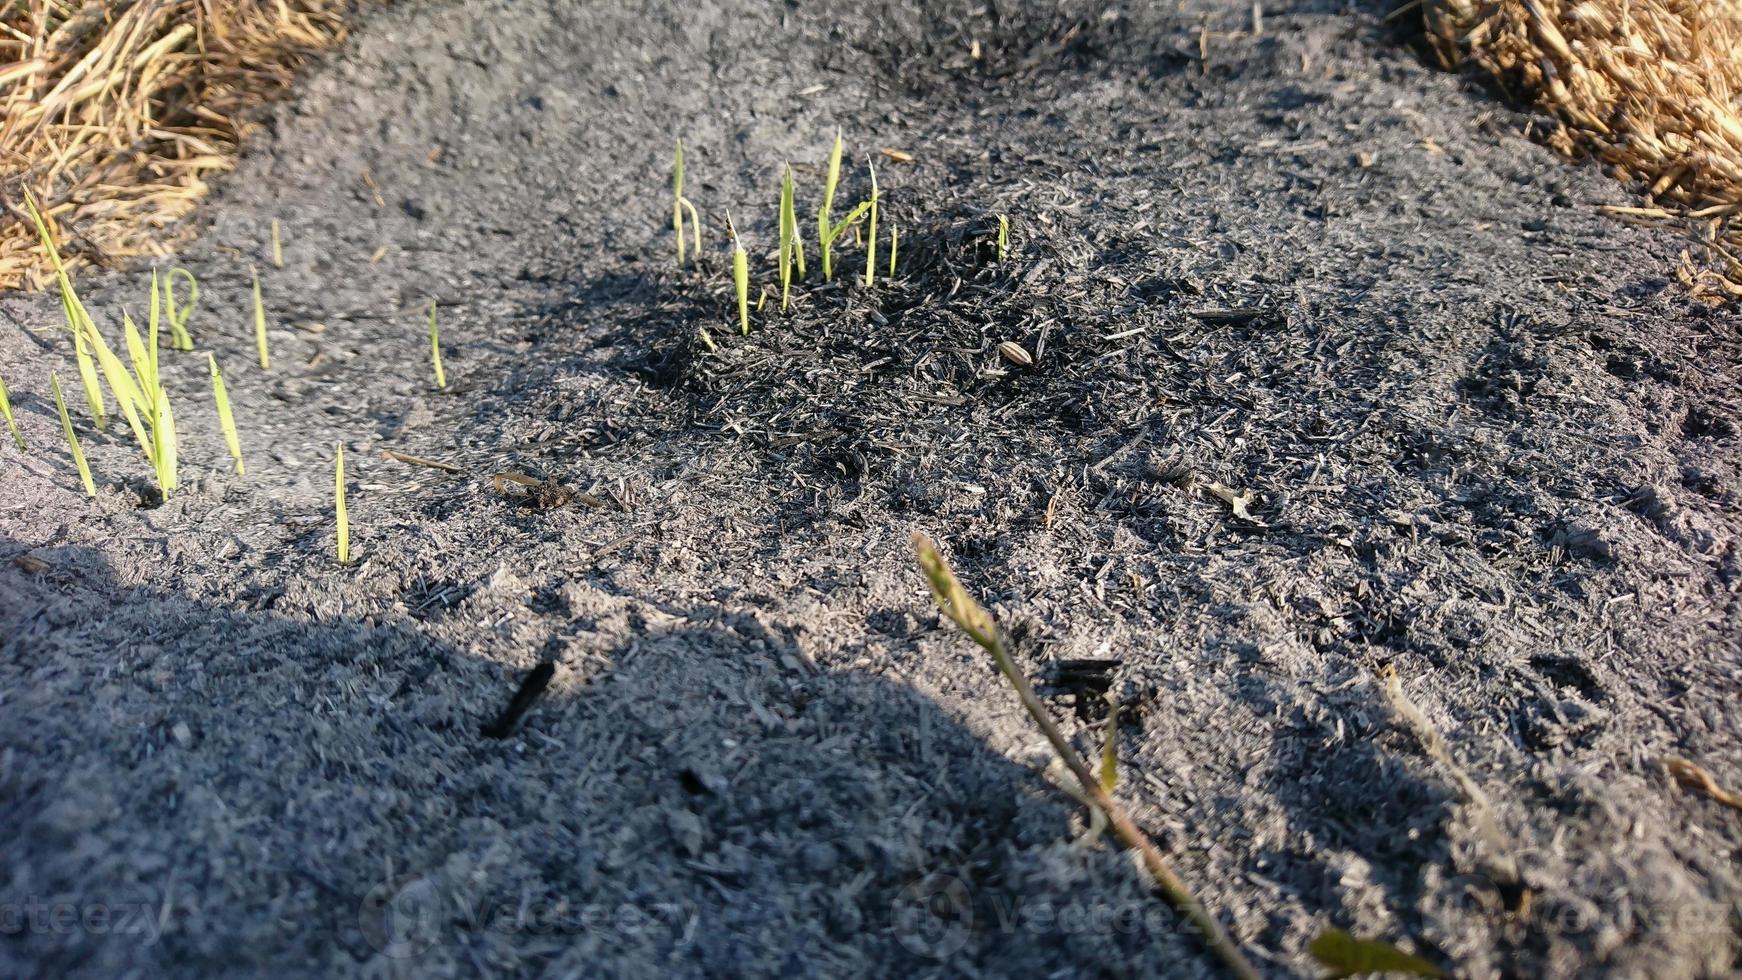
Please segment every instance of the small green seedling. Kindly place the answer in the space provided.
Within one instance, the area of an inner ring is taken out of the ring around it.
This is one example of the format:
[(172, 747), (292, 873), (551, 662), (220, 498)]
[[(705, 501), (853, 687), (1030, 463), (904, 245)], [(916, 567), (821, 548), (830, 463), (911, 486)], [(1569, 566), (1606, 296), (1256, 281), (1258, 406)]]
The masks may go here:
[(437, 387), (443, 389), (447, 387), (442, 363), (440, 341), (437, 316), (437, 303), (433, 299), (430, 304), (428, 320), (432, 362)]
[(741, 332), (745, 336), (750, 332), (749, 321), (748, 286), (748, 256), (740, 241), (729, 212), (726, 217), (733, 244), (733, 274), (740, 320)]
[(214, 355), (209, 354), (208, 358), (215, 403), (221, 426), (229, 451), (234, 460), (236, 475), (245, 475), (245, 467), (237, 433), (224, 381)]
[(825, 281), (832, 281), (832, 243), (834, 238), (833, 203), (839, 180), (843, 148), (842, 132), (838, 127), (827, 168), (823, 201), (818, 214), (818, 236), (822, 270)]
[(686, 262), (685, 250), (683, 196), (684, 170), (683, 145), (681, 138), (676, 141), (675, 152), (673, 191), (673, 223), (678, 267), (682, 268)]
[(12, 416), (12, 398), (6, 391), (6, 382), (4, 378), (0, 378), (0, 415), (6, 416), (6, 424), (12, 428), (12, 441), (18, 443), (18, 451), (22, 453), (26, 451), (24, 447), (24, 434), (18, 431), (18, 422)]
[(998, 229), (996, 254), (997, 260), (1001, 262), (1005, 259), (1008, 249), (1008, 241), (1009, 223), (1008, 216), (1001, 213), (998, 217)]
[(274, 218), (271, 222), (271, 256), (274, 267), (282, 269), (284, 266), (284, 262), (279, 221)]
[(85, 457), (78, 443), (65, 403), (57, 375), (51, 371), (51, 387), (70, 452), (80, 475), (83, 485), (88, 497), (92, 498), (96, 497), (96, 489)]
[[(165, 279), (164, 296), (165, 316), (169, 329), (172, 348), (182, 351), (191, 351), (194, 345), (186, 325), (198, 300), (199, 290), (197, 282), (193, 274), (184, 268), (172, 268)], [(175, 286), (178, 274), (187, 282), (188, 294), (185, 305), (178, 305), (175, 296)]]
[(107, 419), (97, 373), (90, 347), (85, 335), (85, 324), (91, 320), (72, 286), (51, 232), (31, 193), (25, 191), (25, 202), (45, 251), (49, 256), (56, 273), (62, 307), (75, 343), (75, 359), (94, 424), (101, 431), (106, 429)]
[(868, 158), (868, 167), (870, 172), (871, 190), (866, 235), (867, 246), (864, 284), (867, 288), (873, 285), (876, 265), (877, 235), (877, 225), (879, 193), (874, 164)]
[(260, 283), (257, 270), (251, 267), (256, 341), (260, 367), (264, 370), (270, 368), (270, 362), (266, 320)]
[(345, 488), (344, 455), (342, 443), (338, 443), (336, 447), (335, 480), (335, 499), (337, 558), (341, 565), (349, 562), (349, 532)]
[(160, 312), (160, 284), (155, 270), (152, 275), (147, 336), (143, 340), (131, 318), (123, 311), (124, 338), (132, 365), (132, 377), (128, 376), (126, 369), (101, 343), (101, 337), (93, 329), (92, 334), (98, 341), (99, 358), (109, 379), (112, 391), (124, 407), (131, 401), (138, 412), (129, 412), (129, 420), (156, 475), (164, 499), (177, 485), (177, 444), (175, 424), (167, 393), (161, 383), (158, 360)]
[(793, 268), (796, 261), (800, 277), (804, 275), (804, 262), (802, 244), (799, 239), (794, 202), (794, 187), (791, 169), (789, 164), (784, 171), (779, 202), (781, 309), (783, 313), (788, 310)]
[(673, 225), (675, 234), (678, 266), (682, 268), (686, 262), (684, 228), (684, 217), (687, 210), (691, 224), (694, 243), (694, 251), (699, 261), (702, 252), (700, 220), (695, 208), (684, 195), (684, 156), (682, 140), (676, 142), (674, 170)]
[(9, 398), (9, 394), (3, 379), (0, 379), (0, 415), (3, 415), (10, 428), (11, 433), (19, 451), (25, 453), (26, 447), (19, 428), (15, 421)]
[(888, 269), (888, 276), (892, 278), (895, 275), (898, 245), (898, 235), (896, 227), (892, 224), (890, 227), (890, 231)]

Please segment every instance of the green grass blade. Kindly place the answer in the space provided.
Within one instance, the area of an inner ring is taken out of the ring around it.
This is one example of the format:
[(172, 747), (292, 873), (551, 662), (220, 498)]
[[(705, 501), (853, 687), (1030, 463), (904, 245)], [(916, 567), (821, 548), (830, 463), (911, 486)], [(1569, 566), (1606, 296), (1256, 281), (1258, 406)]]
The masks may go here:
[(873, 285), (876, 268), (877, 234), (877, 227), (879, 192), (874, 164), (868, 161), (871, 183), (871, 194), (866, 236), (866, 259), (864, 284), (867, 288)]
[(57, 375), (51, 371), (51, 386), (59, 415), (72, 457), (78, 470), (85, 490), (89, 498), (96, 497), (96, 489), (85, 457), (78, 443), (65, 403)]
[(153, 462), (162, 496), (167, 501), (169, 493), (178, 487), (178, 446), (174, 420), (167, 393), (160, 387), (157, 392), (157, 398), (152, 435), (156, 452)]
[(429, 333), (434, 374), (437, 387), (443, 389), (447, 387), (442, 363), (436, 301), (432, 300), (429, 309)]
[(75, 343), (75, 358), (94, 424), (100, 431), (106, 429), (107, 419), (96, 369), (83, 334), (84, 324), (90, 319), (72, 286), (51, 232), (31, 193), (25, 191), (25, 203), (41, 242), (57, 274), (57, 281), (64, 314)]
[(728, 230), (733, 242), (733, 276), (742, 335), (749, 335), (748, 277), (748, 256), (740, 241), (729, 211), (726, 215)]
[(1005, 259), (1008, 249), (1009, 220), (1007, 215), (999, 213), (998, 218), (997, 249), (996, 254), (997, 260), (1001, 262)]
[(349, 562), (349, 532), (345, 490), (344, 455), (342, 443), (336, 445), (335, 484), (335, 502), (337, 558), (341, 565)]
[(152, 374), (150, 354), (136, 325), (129, 315), (123, 312), (123, 335), (132, 370), (132, 375), (140, 394), (139, 406), (144, 410), (148, 418), (155, 409), (156, 388)]
[(684, 160), (682, 139), (677, 139), (676, 144), (674, 170), (673, 224), (676, 242), (677, 262), (680, 269), (685, 265), (685, 243), (683, 223), (683, 208)]
[(682, 198), (681, 203), (688, 213), (693, 236), (694, 254), (698, 262), (702, 254), (701, 222), (694, 206), (687, 198)]
[(832, 281), (832, 259), (831, 252), (834, 235), (831, 231), (834, 227), (832, 218), (834, 197), (838, 185), (843, 149), (842, 133), (838, 127), (827, 169), (823, 199), (818, 215), (819, 251), (824, 281)]
[(778, 207), (779, 213), (779, 266), (781, 286), (781, 310), (784, 314), (789, 308), (789, 296), (792, 277), (794, 236), (796, 231), (793, 209), (793, 187), (791, 170), (789, 165), (783, 175)]
[(796, 214), (796, 197), (790, 164), (787, 166), (786, 215), (792, 241), (792, 254), (797, 270), (797, 277), (801, 280), (807, 275), (802, 236)]
[(853, 226), (865, 217), (871, 204), (867, 201), (859, 204), (842, 219), (840, 223), (830, 230), (828, 237), (830, 242), (840, 237), (848, 228)]
[(887, 273), (889, 277), (894, 277), (896, 270), (896, 265), (898, 245), (898, 237), (897, 228), (892, 224), (890, 227), (889, 251), (888, 268)]
[[(199, 290), (196, 278), (186, 268), (174, 268), (169, 273), (165, 283), (165, 314), (170, 329), (172, 346), (177, 350), (191, 351), (194, 345), (186, 325), (198, 300)], [(178, 274), (184, 278), (188, 286), (188, 295), (185, 305), (178, 305), (175, 296), (175, 283)]]
[(0, 379), (0, 415), (4, 416), (19, 451), (23, 452), (27, 451), (19, 428), (15, 420), (9, 397), (8, 391), (3, 379)]
[(270, 369), (270, 361), (266, 320), (260, 283), (257, 270), (251, 267), (256, 341), (260, 367), (264, 370)]
[[(138, 413), (147, 404), (139, 386), (90, 320), (86, 316), (83, 320), (84, 332), (91, 342), (93, 352), (113, 395), (121, 407), (130, 428), (148, 459), (153, 455), (152, 443)], [(124, 315), (124, 325), (130, 325), (130, 320)], [(133, 332), (136, 338), (136, 327)]]
[(245, 465), (223, 377), (213, 355), (208, 356), (214, 398), (222, 430), (229, 451), (235, 462), (235, 471), (237, 475), (245, 475)]
[(159, 366), (159, 336), (161, 297), (159, 275), (154, 267), (151, 278), (150, 301), (148, 324), (147, 345), (150, 357), (150, 371), (154, 387), (160, 383)]

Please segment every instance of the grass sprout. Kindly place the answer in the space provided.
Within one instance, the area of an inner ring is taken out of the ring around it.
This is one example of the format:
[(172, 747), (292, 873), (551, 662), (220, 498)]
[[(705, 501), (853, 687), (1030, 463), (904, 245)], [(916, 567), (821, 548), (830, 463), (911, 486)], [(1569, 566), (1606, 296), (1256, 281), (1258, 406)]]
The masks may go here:
[(208, 354), (208, 359), (214, 399), (222, 431), (229, 451), (234, 460), (236, 475), (245, 475), (245, 467), (238, 436), (222, 374), (213, 354)]
[(280, 223), (274, 218), (271, 222), (271, 256), (274, 267), (282, 269), (284, 266), (283, 252), (281, 240)]
[(839, 180), (843, 149), (842, 131), (837, 127), (837, 133), (828, 162), (823, 200), (818, 213), (818, 247), (824, 280), (832, 282), (832, 244), (836, 233), (833, 221), (833, 203)]
[(898, 245), (898, 236), (897, 229), (892, 223), (889, 230), (889, 240), (888, 277), (895, 276)]
[(789, 164), (784, 170), (779, 201), (779, 234), (780, 244), (779, 259), (781, 290), (781, 312), (786, 312), (789, 307), (789, 295), (795, 261), (799, 268), (799, 276), (803, 276), (803, 250), (798, 234), (794, 202), (794, 183), (791, 169)]
[(749, 323), (748, 284), (748, 254), (742, 246), (729, 212), (726, 217), (733, 244), (733, 274), (742, 335), (746, 335), (750, 332)]
[(90, 322), (89, 316), (74, 290), (46, 220), (38, 208), (33, 195), (26, 191), (25, 202), (45, 251), (48, 255), (55, 270), (64, 315), (74, 338), (75, 360), (94, 424), (101, 431), (107, 428), (107, 418), (99, 380), (89, 344), (85, 335), (86, 324)]
[(699, 262), (702, 253), (701, 234), (701, 224), (694, 205), (684, 196), (684, 154), (682, 140), (676, 140), (674, 168), (673, 224), (676, 241), (677, 263), (681, 269), (686, 263), (684, 228), (684, 218), (687, 211), (692, 230), (695, 256)]
[(437, 387), (443, 389), (447, 387), (442, 363), (436, 301), (432, 300), (430, 304), (428, 321), (433, 369)]
[(264, 370), (269, 369), (270, 363), (266, 318), (259, 278), (257, 270), (251, 267), (255, 328), (259, 365)]
[(999, 214), (996, 253), (997, 260), (1001, 262), (1005, 259), (1008, 249), (1008, 241), (1009, 223), (1008, 216), (1004, 214)]
[(684, 225), (684, 196), (683, 192), (684, 178), (684, 163), (683, 144), (681, 138), (676, 141), (673, 186), (673, 224), (678, 268), (682, 268), (686, 263)]
[(870, 173), (871, 191), (866, 231), (866, 259), (864, 285), (868, 288), (874, 284), (877, 244), (877, 225), (879, 193), (874, 164), (868, 159), (868, 168)]
[(9, 398), (9, 394), (3, 379), (0, 379), (0, 415), (4, 416), (19, 451), (25, 453), (26, 447), (19, 428), (15, 420)]
[(86, 459), (78, 443), (65, 403), (57, 375), (51, 371), (51, 386), (59, 416), (71, 455), (80, 475), (87, 496), (95, 499), (96, 489)]
[[(178, 267), (170, 270), (165, 279), (164, 294), (165, 317), (168, 324), (172, 348), (182, 351), (191, 351), (194, 345), (186, 325), (198, 300), (199, 290), (197, 281), (190, 271)], [(187, 282), (188, 294), (185, 305), (178, 305), (175, 296), (175, 284), (178, 274)]]
[(335, 494), (336, 540), (337, 559), (341, 565), (349, 562), (349, 531), (345, 487), (344, 452), (342, 443), (337, 443), (336, 447), (335, 468)]
[(970, 597), (930, 539), (916, 532), (912, 542), (933, 597), (942, 612), (990, 655), (1056, 753), (1079, 783), (1083, 798), (1105, 815), (1117, 837), (1139, 855), (1147, 872), (1178, 911), (1195, 926), (1212, 953), (1238, 980), (1256, 980), (1260, 976), (1216, 920), (1197, 900), (1172, 870), (1152, 840), (1139, 828), (1061, 732), (1012, 659), (992, 616)]

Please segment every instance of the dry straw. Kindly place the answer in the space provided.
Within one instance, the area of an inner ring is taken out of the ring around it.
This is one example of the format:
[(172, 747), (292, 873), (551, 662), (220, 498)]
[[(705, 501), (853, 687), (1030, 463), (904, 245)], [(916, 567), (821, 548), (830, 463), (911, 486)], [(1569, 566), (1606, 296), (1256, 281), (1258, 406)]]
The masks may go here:
[(25, 189), (34, 192), (47, 214), (67, 229), (70, 266), (141, 255), (161, 256), (184, 234), (174, 227), (206, 191), (206, 177), (229, 169), (246, 129), (245, 111), (288, 86), (299, 63), (343, 38), (347, 0), (14, 0), (0, 5), (0, 209), (0, 289), (47, 285), (55, 274), (20, 206)]
[(1682, 276), (1695, 293), (1710, 298), (1742, 298), (1742, 103), (1742, 0), (1430, 0), (1425, 8), (1429, 37), (1446, 63), (1472, 63), (1494, 76), (1505, 88), (1532, 99), (1559, 122), (1547, 142), (1562, 153), (1595, 157), (1622, 179), (1639, 183), (1649, 191), (1650, 207), (1609, 209), (1629, 218), (1684, 220), (1698, 240), (1684, 257)]

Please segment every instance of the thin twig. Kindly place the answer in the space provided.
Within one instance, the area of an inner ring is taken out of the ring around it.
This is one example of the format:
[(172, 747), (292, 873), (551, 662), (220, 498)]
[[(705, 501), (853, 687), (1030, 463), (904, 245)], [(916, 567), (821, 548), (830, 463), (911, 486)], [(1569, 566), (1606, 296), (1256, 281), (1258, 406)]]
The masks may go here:
[(1260, 976), (1218, 923), (1171, 868), (1151, 839), (1134, 823), (1120, 803), (1112, 797), (1059, 730), (1022, 673), (1017, 669), (991, 616), (969, 596), (931, 541), (916, 531), (912, 542), (934, 597), (943, 612), (993, 657), (998, 667), (1016, 691), (1021, 702), (1080, 785), (1084, 796), (1105, 813), (1118, 839), (1138, 853), (1145, 868), (1175, 908), (1198, 928), (1207, 946), (1232, 975), (1243, 980), (1256, 980)]

